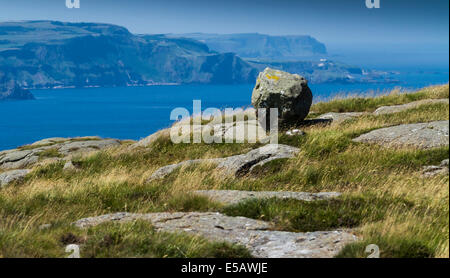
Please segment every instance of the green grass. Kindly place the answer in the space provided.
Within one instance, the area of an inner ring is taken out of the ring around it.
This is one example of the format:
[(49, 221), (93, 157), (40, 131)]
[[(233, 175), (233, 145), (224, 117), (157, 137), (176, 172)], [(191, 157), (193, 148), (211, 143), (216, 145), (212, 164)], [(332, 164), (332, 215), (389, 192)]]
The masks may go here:
[(109, 257), (114, 258), (133, 257), (164, 258), (168, 257), (175, 258), (226, 258), (230, 257), (239, 258), (248, 258), (252, 256), (244, 247), (223, 242), (211, 242), (199, 237), (184, 233), (167, 233), (155, 231), (149, 222), (140, 221), (130, 223), (116, 224), (108, 223), (84, 230), (59, 224), (54, 224), (49, 228), (42, 230), (36, 228), (20, 230), (0, 230), (0, 254), (5, 257), (66, 257), (70, 254), (65, 253), (65, 247), (70, 244), (80, 244), (80, 254), (82, 258), (102, 258)]
[(411, 210), (414, 204), (400, 198), (389, 198), (387, 195), (382, 198), (369, 195), (363, 196), (348, 196), (335, 199), (310, 202), (306, 201), (275, 199), (277, 198), (259, 200), (255, 199), (249, 200), (223, 209), (224, 213), (230, 216), (241, 216), (273, 222), (276, 230), (280, 230), (297, 232), (326, 231), (341, 228), (351, 228), (356, 227), (364, 223), (379, 221), (385, 216), (387, 211), (393, 207), (400, 206), (406, 210)]
[(371, 253), (365, 252), (366, 246), (373, 244), (378, 245), (380, 252), (380, 258), (429, 258), (433, 257), (433, 249), (429, 247), (420, 240), (408, 239), (396, 236), (394, 237), (379, 237), (347, 245), (342, 249), (336, 257), (339, 258), (365, 258)]
[(39, 158), (43, 159), (44, 158), (54, 158), (52, 157), (61, 158), (65, 156), (60, 153), (59, 152), (57, 148), (51, 148), (40, 152), (37, 154)]
[[(353, 138), (372, 130), (393, 125), (449, 119), (449, 106), (445, 104), (428, 104), (390, 115), (366, 115), (337, 124), (301, 127), (306, 135), (289, 137), (280, 132), (279, 143), (298, 147), (301, 151), (295, 158), (276, 160), (254, 169), (250, 174), (243, 177), (226, 176), (215, 170), (214, 165), (200, 164), (178, 169), (164, 179), (146, 182), (147, 178), (160, 167), (190, 159), (224, 157), (244, 153), (261, 146), (261, 144), (173, 144), (167, 136), (162, 136), (148, 147), (132, 149), (125, 145), (86, 156), (73, 157), (72, 161), (77, 167), (78, 171), (63, 171), (64, 161), (36, 166), (26, 178), (0, 190), (0, 257), (65, 257), (64, 244), (74, 241), (83, 243), (82, 257), (249, 257), (249, 252), (239, 246), (211, 242), (185, 234), (156, 233), (148, 223), (105, 224), (83, 231), (70, 224), (80, 218), (123, 211), (140, 213), (188, 211), (222, 211), (230, 215), (240, 215), (274, 222), (276, 228), (288, 231), (307, 231), (351, 228), (362, 241), (346, 246), (338, 256), (345, 257), (366, 257), (365, 246), (372, 243), (380, 246), (381, 257), (448, 257), (449, 233), (449, 176), (425, 178), (421, 175), (422, 166), (437, 165), (449, 156), (449, 146), (428, 150), (420, 150), (409, 147), (393, 149), (353, 142)], [(226, 207), (202, 197), (191, 195), (192, 190), (217, 189), (320, 192), (325, 191), (340, 191), (344, 195), (338, 199), (311, 203), (292, 200), (254, 200)], [(425, 89), (412, 94), (393, 94), (375, 99), (354, 99), (336, 100), (326, 104), (317, 104), (312, 108), (318, 112), (357, 110), (370, 111), (381, 105), (402, 103), (419, 99), (448, 97), (448, 86)], [(55, 157), (57, 153), (50, 149), (41, 157)], [(52, 228), (40, 230), (39, 225), (50, 223)]]
[(313, 105), (311, 110), (318, 114), (321, 114), (329, 112), (371, 112), (382, 106), (397, 105), (419, 100), (433, 98), (433, 99), (444, 98), (449, 98), (449, 94), (448, 85), (445, 86), (429, 87), (413, 93), (392, 93), (376, 97), (355, 97), (339, 98), (326, 102), (320, 102)]

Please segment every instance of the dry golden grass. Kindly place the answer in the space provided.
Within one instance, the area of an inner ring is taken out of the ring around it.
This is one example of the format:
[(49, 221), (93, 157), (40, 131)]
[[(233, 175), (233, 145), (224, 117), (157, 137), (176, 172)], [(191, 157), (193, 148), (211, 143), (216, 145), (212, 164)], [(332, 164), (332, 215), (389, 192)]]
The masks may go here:
[[(65, 256), (59, 237), (72, 232), (96, 245), (99, 236), (111, 233), (130, 233), (131, 243), (119, 244), (123, 249), (112, 251), (111, 256), (132, 256), (134, 247), (147, 243), (138, 233), (151, 232), (151, 228), (142, 225), (120, 228), (109, 226), (97, 228), (92, 234), (74, 229), (70, 223), (80, 218), (119, 211), (142, 212), (228, 210), (221, 205), (190, 195), (191, 191), (201, 189), (275, 190), (320, 192), (321, 191), (338, 191), (344, 193), (344, 198), (338, 202), (345, 208), (340, 213), (357, 224), (353, 228), (363, 241), (359, 244), (346, 247), (341, 256), (364, 256), (364, 243), (379, 243), (383, 256), (418, 256), (449, 257), (449, 176), (424, 178), (421, 173), (422, 166), (437, 164), (448, 156), (448, 147), (423, 151), (410, 148), (389, 149), (377, 146), (353, 143), (351, 139), (370, 130), (393, 125), (449, 119), (449, 106), (445, 104), (424, 105), (391, 115), (366, 115), (337, 124), (305, 127), (306, 136), (290, 138), (280, 134), (280, 143), (298, 146), (301, 150), (296, 158), (269, 163), (257, 172), (242, 178), (225, 176), (208, 163), (181, 168), (162, 180), (145, 182), (158, 167), (191, 159), (224, 157), (246, 152), (261, 145), (252, 144), (172, 144), (166, 132), (148, 147), (132, 149), (129, 142), (119, 147), (98, 153), (74, 158), (80, 166), (78, 171), (62, 171), (64, 163), (52, 163), (38, 166), (26, 180), (0, 190), (0, 256), (53, 257)], [(411, 94), (395, 92), (373, 99), (341, 99), (314, 105), (315, 112), (344, 111), (354, 107), (356, 111), (371, 111), (382, 105), (403, 103), (420, 99), (448, 97), (448, 85), (425, 89)], [(275, 221), (281, 217), (280, 229), (301, 230), (296, 223), (298, 216), (293, 211), (325, 210), (336, 203), (324, 203), (316, 207), (297, 203), (273, 201), (256, 206), (250, 205), (232, 209), (233, 213), (261, 217), (257, 210), (273, 212)], [(186, 254), (198, 255), (212, 254), (210, 248), (216, 248), (196, 239), (182, 237), (169, 239), (180, 245)], [(225, 254), (238, 257), (246, 252), (227, 247)], [(100, 245), (91, 256), (104, 256), (106, 251)], [(51, 223), (51, 228), (41, 231), (39, 225)], [(331, 214), (328, 229), (336, 228)], [(352, 211), (356, 206), (358, 210), (356, 214)], [(176, 252), (173, 256), (183, 256)]]

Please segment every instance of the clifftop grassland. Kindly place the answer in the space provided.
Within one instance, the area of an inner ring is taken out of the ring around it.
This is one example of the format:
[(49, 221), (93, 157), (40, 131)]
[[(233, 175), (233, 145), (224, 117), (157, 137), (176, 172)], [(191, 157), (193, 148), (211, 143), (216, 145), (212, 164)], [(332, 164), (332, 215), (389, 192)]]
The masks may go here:
[[(133, 141), (123, 141), (110, 148), (72, 157), (73, 169), (64, 169), (66, 161), (48, 158), (58, 156), (62, 149), (50, 148), (40, 154), (38, 162), (24, 179), (15, 181), (0, 189), (0, 257), (66, 257), (65, 246), (72, 243), (80, 244), (82, 257), (249, 257), (252, 253), (244, 246), (209, 240), (191, 233), (157, 231), (148, 221), (110, 222), (87, 228), (75, 227), (72, 223), (83, 218), (118, 212), (146, 213), (157, 212), (218, 212), (230, 216), (241, 216), (271, 222), (271, 230), (297, 232), (349, 230), (359, 239), (339, 250), (338, 257), (368, 257), (364, 250), (368, 244), (378, 244), (381, 257), (449, 257), (449, 174), (425, 175), (423, 169), (449, 158), (449, 146), (424, 149), (412, 147), (389, 147), (352, 141), (358, 136), (380, 128), (406, 124), (449, 120), (449, 103), (422, 102), (397, 112), (373, 114), (378, 107), (405, 104), (421, 100), (449, 98), (449, 85), (424, 88), (416, 92), (402, 93), (395, 91), (385, 95), (371, 98), (344, 98), (313, 104), (308, 120), (330, 112), (365, 112), (338, 122), (300, 126), (304, 134), (287, 135), (285, 129), (279, 132), (279, 143), (300, 148), (294, 158), (278, 159), (254, 168), (244, 176), (224, 175), (211, 163), (199, 163), (180, 167), (161, 179), (148, 180), (157, 169), (167, 165), (194, 159), (225, 157), (247, 153), (263, 144), (173, 144), (163, 131), (149, 146), (132, 148)], [(337, 192), (343, 193), (339, 197), (311, 202), (292, 199), (252, 199), (234, 204), (225, 204), (191, 193), (196, 190), (208, 190), (213, 189), (260, 191)], [(52, 141), (39, 146), (52, 146)], [(0, 168), (0, 174), (8, 171)], [(32, 150), (27, 145), (23, 150)]]

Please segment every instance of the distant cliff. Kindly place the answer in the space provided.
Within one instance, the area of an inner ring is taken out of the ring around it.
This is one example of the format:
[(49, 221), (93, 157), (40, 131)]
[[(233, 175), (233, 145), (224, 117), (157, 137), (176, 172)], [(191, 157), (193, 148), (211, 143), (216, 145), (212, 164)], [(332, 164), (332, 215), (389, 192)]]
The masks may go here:
[(293, 60), (304, 59), (308, 57), (328, 54), (325, 45), (314, 38), (310, 36), (273, 36), (255, 33), (243, 34), (229, 34), (227, 35), (217, 34), (191, 33), (189, 34), (169, 35), (172, 37), (183, 37), (195, 39), (204, 42), (211, 49), (220, 52), (232, 52), (243, 58), (256, 58), (278, 60)]
[[(384, 76), (372, 76), (369, 71), (335, 62), (327, 61), (319, 55), (326, 54), (325, 46), (310, 36), (288, 36), (278, 37), (256, 34), (216, 35), (194, 34), (186, 34), (187, 38), (176, 35), (132, 35), (126, 28), (114, 25), (93, 23), (69, 23), (50, 21), (0, 22), (0, 85), (9, 82), (14, 82), (23, 88), (105, 87), (112, 86), (132, 86), (162, 84), (233, 84), (254, 83), (258, 73), (266, 67), (271, 67), (303, 75), (313, 83), (345, 82), (345, 83), (385, 81)], [(298, 60), (304, 56), (309, 56), (303, 60)]]
[(5, 100), (27, 100), (34, 99), (34, 97), (30, 91), (25, 89), (23, 89), (15, 85), (9, 85), (11, 86), (4, 85), (0, 87), (0, 101)]
[(176, 38), (168, 38), (162, 35), (144, 36), (133, 35), (125, 28), (113, 25), (88, 23), (68, 23), (44, 21), (27, 21), (29, 22), (0, 23), (0, 84), (13, 80), (22, 86), (30, 88), (103, 86), (125, 86), (170, 83), (219, 83), (224, 84), (253, 83), (258, 71), (233, 53), (224, 54), (211, 51), (206, 45), (192, 39)]

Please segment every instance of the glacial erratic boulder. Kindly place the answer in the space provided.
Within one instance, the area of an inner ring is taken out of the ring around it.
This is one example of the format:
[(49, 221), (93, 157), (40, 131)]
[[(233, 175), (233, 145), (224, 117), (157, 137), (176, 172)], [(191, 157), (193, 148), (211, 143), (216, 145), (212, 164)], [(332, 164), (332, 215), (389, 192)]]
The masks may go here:
[(259, 74), (255, 87), (252, 94), (252, 105), (256, 108), (267, 108), (267, 115), (266, 119), (259, 119), (266, 122), (266, 128), (269, 128), (270, 112), (270, 108), (278, 108), (278, 120), (280, 124), (285, 125), (301, 122), (308, 115), (312, 102), (313, 96), (306, 79), (298, 74), (292, 74), (278, 70), (267, 68)]

